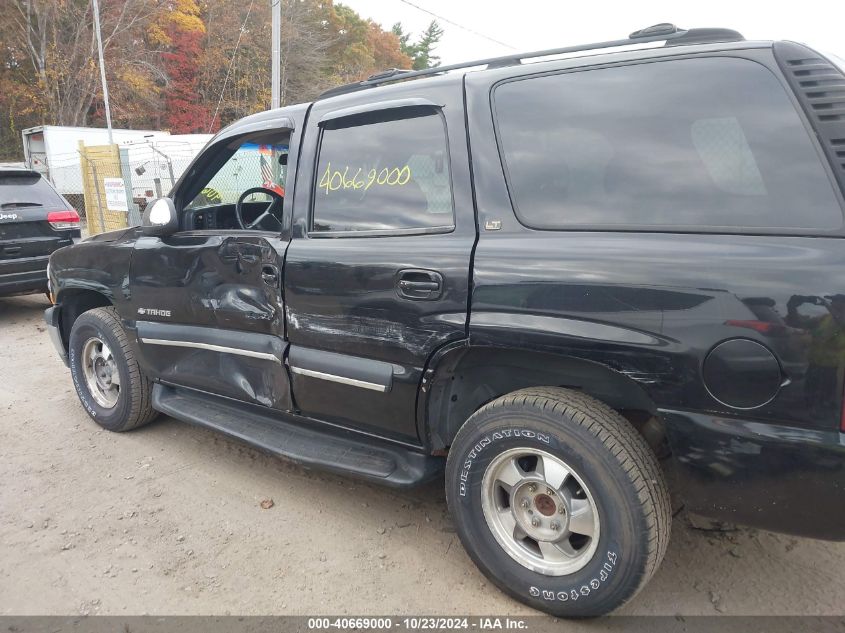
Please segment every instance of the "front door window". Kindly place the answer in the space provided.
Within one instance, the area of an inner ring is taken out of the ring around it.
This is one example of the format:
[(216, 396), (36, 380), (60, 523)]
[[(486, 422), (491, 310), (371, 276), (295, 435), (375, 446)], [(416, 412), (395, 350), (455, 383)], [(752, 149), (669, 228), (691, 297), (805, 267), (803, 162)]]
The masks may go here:
[(193, 229), (253, 229), (277, 232), (281, 231), (289, 148), (289, 134), (276, 132), (259, 136), (251, 135), (247, 138), (236, 139), (220, 150), (225, 160), (221, 164), (220, 160), (199, 174), (194, 187), (197, 192), (186, 206)]

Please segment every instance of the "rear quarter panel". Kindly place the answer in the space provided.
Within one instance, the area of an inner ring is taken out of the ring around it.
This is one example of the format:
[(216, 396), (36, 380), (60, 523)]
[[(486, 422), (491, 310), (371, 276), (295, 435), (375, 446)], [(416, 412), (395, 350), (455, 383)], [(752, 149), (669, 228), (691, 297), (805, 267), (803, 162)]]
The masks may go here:
[[(841, 239), (756, 236), (520, 232), (514, 235), (484, 235), (477, 246), (470, 331), (472, 344), (512, 344), (599, 362), (639, 383), (659, 408), (714, 412), (833, 432), (839, 425), (841, 379), (845, 358), (830, 342), (844, 336), (843, 324), (825, 316), (824, 299), (845, 290), (845, 251)], [(718, 344), (737, 337), (757, 341), (771, 350), (779, 361), (784, 380), (776, 396), (765, 405), (748, 410), (725, 406), (708, 392), (701, 377), (706, 354)], [(834, 381), (821, 379), (813, 373), (830, 367), (836, 374)], [(818, 333), (829, 322), (836, 331)]]

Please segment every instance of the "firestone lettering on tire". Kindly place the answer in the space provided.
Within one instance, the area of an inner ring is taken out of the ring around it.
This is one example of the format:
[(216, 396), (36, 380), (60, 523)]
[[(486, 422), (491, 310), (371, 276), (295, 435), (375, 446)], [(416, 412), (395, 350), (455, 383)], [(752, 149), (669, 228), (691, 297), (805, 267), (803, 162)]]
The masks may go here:
[(466, 496), (467, 487), (466, 485), (469, 475), (469, 471), (473, 462), (481, 451), (494, 441), (505, 439), (521, 437), (531, 439), (535, 439), (546, 444), (550, 444), (550, 436), (545, 434), (526, 429), (505, 429), (503, 430), (494, 432), (490, 436), (486, 436), (479, 440), (469, 452), (463, 466), (460, 476), (459, 492), (460, 496)]
[(593, 578), (587, 583), (571, 589), (559, 591), (554, 591), (542, 589), (535, 586), (530, 586), (529, 591), (530, 596), (536, 598), (541, 598), (546, 601), (556, 601), (561, 602), (574, 601), (587, 596), (598, 589), (608, 580), (613, 569), (615, 568), (618, 558), (616, 552), (608, 551), (606, 555), (606, 559), (599, 571), (599, 575)]

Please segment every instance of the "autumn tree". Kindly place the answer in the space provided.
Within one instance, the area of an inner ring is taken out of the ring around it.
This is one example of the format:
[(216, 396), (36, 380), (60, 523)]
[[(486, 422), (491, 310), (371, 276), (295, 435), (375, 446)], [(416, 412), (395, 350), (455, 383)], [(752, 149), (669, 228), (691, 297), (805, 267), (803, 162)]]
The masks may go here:
[[(271, 90), (271, 19), (269, 2), (246, 3), (241, 0), (205, 0), (202, 15), (206, 24), (206, 33), (200, 68), (198, 93), (211, 109), (215, 125), (223, 125), (251, 113), (265, 109), (269, 106)], [(281, 103), (291, 103), (310, 99), (329, 85), (329, 50), (336, 34), (330, 25), (333, 3), (319, 0), (281, 0)]]
[[(4, 41), (24, 55), (32, 70), (29, 82), (39, 93), (45, 119), (56, 125), (86, 125), (95, 100), (101, 98), (99, 70), (96, 61), (96, 40), (93, 27), (92, 6), (90, 0), (9, 0), (11, 7), (5, 13), (4, 19), (9, 21), (5, 30), (11, 39)], [(157, 0), (104, 0), (101, 6), (101, 18), (104, 54), (113, 64), (113, 72), (119, 73), (132, 64), (137, 52), (139, 30), (160, 8)]]
[(167, 84), (164, 93), (164, 127), (175, 133), (205, 132), (211, 121), (208, 104), (202, 102), (197, 92), (205, 31), (205, 24), (200, 15), (200, 8), (195, 0), (169, 0), (165, 10), (159, 14), (159, 19), (148, 28), (148, 38), (163, 47), (162, 58)]
[(335, 34), (335, 39), (331, 48), (331, 73), (335, 76), (338, 83), (346, 83), (365, 78), (367, 71), (374, 68), (375, 60), (372, 51), (368, 46), (369, 40), (368, 36), (369, 28), (367, 21), (363, 19), (352, 9), (341, 4), (337, 4), (331, 14), (331, 26)]
[(13, 159), (20, 144), (20, 130), (34, 125), (41, 121), (43, 107), (42, 96), (26, 52), (20, 42), (15, 39), (12, 26), (8, 20), (4, 21), (0, 20), (0, 94), (0, 159)]
[(334, 6), (331, 24), (337, 34), (331, 49), (331, 73), (334, 83), (346, 83), (364, 79), (371, 74), (390, 68), (411, 68), (412, 59), (402, 51), (399, 39), (394, 33), (385, 31), (373, 21), (363, 18), (350, 8), (341, 4)]
[[(8, 0), (0, 13), (0, 108), (4, 116), (0, 126), (0, 157), (19, 159), (21, 155), (20, 129), (42, 124), (61, 125), (103, 125), (104, 114), (91, 0)], [(144, 30), (162, 8), (161, 0), (100, 0), (101, 27), (115, 125), (130, 124), (141, 125), (145, 114), (156, 113), (158, 99), (155, 87), (164, 80), (158, 53), (147, 45)], [(153, 116), (146, 121), (147, 127), (157, 118)]]
[(270, 74), (262, 71), (268, 66), (270, 57), (270, 15), (269, 2), (263, 1), (247, 2), (240, 0), (206, 0), (203, 4), (202, 17), (205, 23), (205, 35), (198, 67), (197, 96), (210, 109), (210, 120), (203, 132), (212, 131), (228, 123), (265, 107), (269, 103), (270, 87)]
[(338, 36), (332, 17), (334, 7), (331, 1), (321, 0), (289, 0), (282, 5), (281, 94), (281, 104), (297, 103), (310, 100), (329, 87), (336, 81), (332, 76), (332, 52)]
[[(271, 79), (270, 41), (270, 2), (259, 0), (100, 0), (102, 32), (113, 123), (120, 128), (169, 129), (173, 132), (207, 132), (269, 106)], [(91, 0), (8, 0), (10, 9), (0, 12), (0, 158), (20, 159), (20, 129), (40, 124), (104, 126), (104, 117)], [(283, 104), (310, 101), (324, 90), (339, 83), (359, 80), (386, 68), (410, 68), (417, 58), (404, 52), (401, 38), (343, 5), (327, 0), (279, 0), (282, 5), (281, 95)]]
[[(363, 18), (350, 8), (327, 0), (281, 0), (281, 103), (286, 104), (311, 100), (324, 90), (339, 83), (358, 80), (384, 69), (393, 67), (410, 68), (411, 60), (401, 52), (397, 38), (371, 21)], [(249, 4), (239, 0), (205, 0), (203, 14), (207, 28), (199, 89), (202, 98), (216, 110), (219, 102), (218, 118), (223, 124), (267, 107), (270, 99), (270, 3), (255, 3), (248, 17)], [(238, 35), (242, 26), (244, 30), (238, 45)]]
[(397, 36), (389, 31), (386, 31), (370, 20), (368, 34), (368, 45), (372, 52), (373, 62), (372, 70), (377, 71), (394, 68), (409, 69), (412, 65), (412, 59), (402, 51)]

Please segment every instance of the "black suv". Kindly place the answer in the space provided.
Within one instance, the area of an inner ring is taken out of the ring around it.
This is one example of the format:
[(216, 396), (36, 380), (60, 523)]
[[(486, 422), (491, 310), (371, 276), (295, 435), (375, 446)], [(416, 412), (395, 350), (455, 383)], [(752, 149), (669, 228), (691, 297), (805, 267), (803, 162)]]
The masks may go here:
[[(151, 421), (159, 412), (214, 429), (296, 461), (396, 486), (415, 485), (445, 472), (447, 501), (462, 542), (479, 568), (504, 591), (542, 611), (573, 616), (608, 612), (632, 597), (653, 575), (666, 551), (672, 515), (666, 481), (667, 468), (678, 477), (678, 502), (697, 515), (817, 538), (845, 540), (845, 438), (842, 413), (845, 360), (845, 76), (836, 62), (798, 43), (745, 41), (735, 31), (658, 25), (621, 40), (414, 72), (392, 71), (328, 92), (316, 101), (249, 116), (220, 132), (166, 197), (147, 207), (141, 227), (97, 236), (52, 255), (50, 280), (56, 303), (46, 315), (85, 409), (103, 428), (121, 432)], [(578, 56), (572, 53), (647, 42), (653, 47)]]
[(38, 172), (22, 169), (0, 168), (0, 296), (22, 293), (47, 292), (47, 268), (49, 256), (58, 249), (71, 244), (80, 237), (80, 219), (76, 210)]

